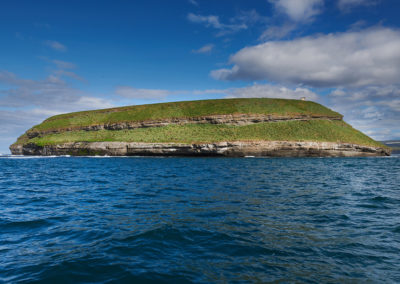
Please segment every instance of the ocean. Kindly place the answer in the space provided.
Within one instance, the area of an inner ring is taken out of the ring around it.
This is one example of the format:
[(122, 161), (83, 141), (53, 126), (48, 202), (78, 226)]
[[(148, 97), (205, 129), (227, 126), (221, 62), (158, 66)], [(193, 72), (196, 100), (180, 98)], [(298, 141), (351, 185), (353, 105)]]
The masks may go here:
[(0, 157), (0, 282), (81, 283), (215, 283), (302, 282), (309, 283), (378, 282), (391, 283), (400, 282), (400, 156), (372, 158), (155, 158), (132, 157), (126, 158), (64, 157), (8, 157)]

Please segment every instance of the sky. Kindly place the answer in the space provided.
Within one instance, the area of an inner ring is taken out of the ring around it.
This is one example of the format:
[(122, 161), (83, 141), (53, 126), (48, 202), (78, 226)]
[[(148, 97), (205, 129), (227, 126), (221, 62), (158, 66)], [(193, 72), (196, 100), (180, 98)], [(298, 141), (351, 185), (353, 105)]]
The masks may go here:
[(14, 0), (0, 2), (0, 153), (9, 153), (8, 147), (25, 131), (50, 116), (66, 112), (171, 101), (242, 97), (262, 97), (298, 99), (302, 97), (315, 101), (343, 114), (346, 122), (377, 140), (400, 139), (400, 16), (400, 0), (154, 0), (138, 1), (118, 0), (108, 1), (95, 0), (42, 1)]

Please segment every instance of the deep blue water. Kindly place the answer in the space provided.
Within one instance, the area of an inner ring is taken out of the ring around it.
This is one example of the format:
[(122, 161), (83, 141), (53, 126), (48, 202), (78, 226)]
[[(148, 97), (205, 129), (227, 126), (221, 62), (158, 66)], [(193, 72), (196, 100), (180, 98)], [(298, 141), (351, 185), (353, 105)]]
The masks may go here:
[(292, 282), (400, 282), (400, 157), (378, 158), (272, 158), (268, 159), (200, 158), (65, 158), (0, 158), (0, 282), (42, 282), (53, 283), (104, 282), (158, 283), (261, 282), (275, 281)]

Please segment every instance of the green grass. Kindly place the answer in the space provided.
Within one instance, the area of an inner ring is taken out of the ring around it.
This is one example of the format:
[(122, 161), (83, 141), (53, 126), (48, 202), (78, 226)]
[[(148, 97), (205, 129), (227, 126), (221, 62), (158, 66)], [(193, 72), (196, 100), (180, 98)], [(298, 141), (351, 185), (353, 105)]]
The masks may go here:
[[(163, 127), (141, 128), (125, 130), (80, 131), (80, 127), (93, 125), (131, 121), (142, 121), (158, 119), (194, 117), (222, 114), (259, 114), (282, 115), (290, 117), (296, 115), (325, 116), (333, 118), (343, 118), (340, 114), (314, 102), (308, 101), (277, 99), (256, 98), (252, 99), (227, 99), (177, 102), (135, 106), (71, 113), (53, 116), (28, 131), (34, 131), (56, 130), (60, 133), (49, 134), (31, 139), (25, 134), (18, 138), (16, 144), (34, 143), (41, 146), (59, 144), (70, 142), (96, 142), (107, 141), (160, 143), (164, 142), (187, 143), (203, 143), (227, 141), (295, 141), (344, 142), (370, 146), (386, 147), (382, 144), (377, 142), (340, 120), (285, 121), (270, 123), (260, 123), (243, 126), (238, 126), (219, 124), (198, 124), (170, 125)], [(67, 128), (76, 129), (75, 131), (62, 131)]]
[(170, 125), (165, 127), (143, 128), (128, 130), (109, 131), (111, 130), (91, 131), (77, 131), (63, 132), (56, 134), (50, 134), (42, 137), (38, 137), (28, 140), (25, 139), (24, 143), (31, 142), (41, 146), (71, 142), (86, 142), (109, 141), (132, 142), (146, 142), (150, 143), (159, 142), (194, 143), (199, 143), (229, 141), (299, 141), (344, 142), (370, 146), (386, 147), (382, 144), (377, 142), (360, 132), (354, 129), (349, 125), (342, 121), (320, 120), (312, 120), (310, 121), (287, 121), (272, 123), (259, 123), (250, 125), (242, 126), (203, 124)]
[(278, 99), (255, 98), (249, 99), (230, 99), (208, 100), (191, 101), (164, 103), (123, 107), (117, 108), (89, 111), (78, 112), (58, 115), (48, 118), (42, 123), (34, 127), (29, 131), (60, 130), (67, 128), (78, 128), (84, 126), (131, 121), (141, 121), (170, 118), (176, 118), (195, 117), (219, 114), (246, 114), (251, 113), (256, 114), (295, 115), (321, 115), (333, 117), (342, 117), (341, 115), (317, 103), (309, 101)]

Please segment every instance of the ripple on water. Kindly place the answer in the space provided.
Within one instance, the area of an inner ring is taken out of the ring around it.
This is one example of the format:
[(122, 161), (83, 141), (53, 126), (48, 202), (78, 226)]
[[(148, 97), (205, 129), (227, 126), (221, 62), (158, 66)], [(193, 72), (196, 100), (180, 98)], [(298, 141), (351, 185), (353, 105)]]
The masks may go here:
[(45, 157), (1, 157), (0, 165), (0, 282), (147, 282), (161, 283), (258, 282), (278, 281), (287, 282), (400, 282), (400, 194), (400, 158), (341, 158), (277, 159), (151, 158)]

